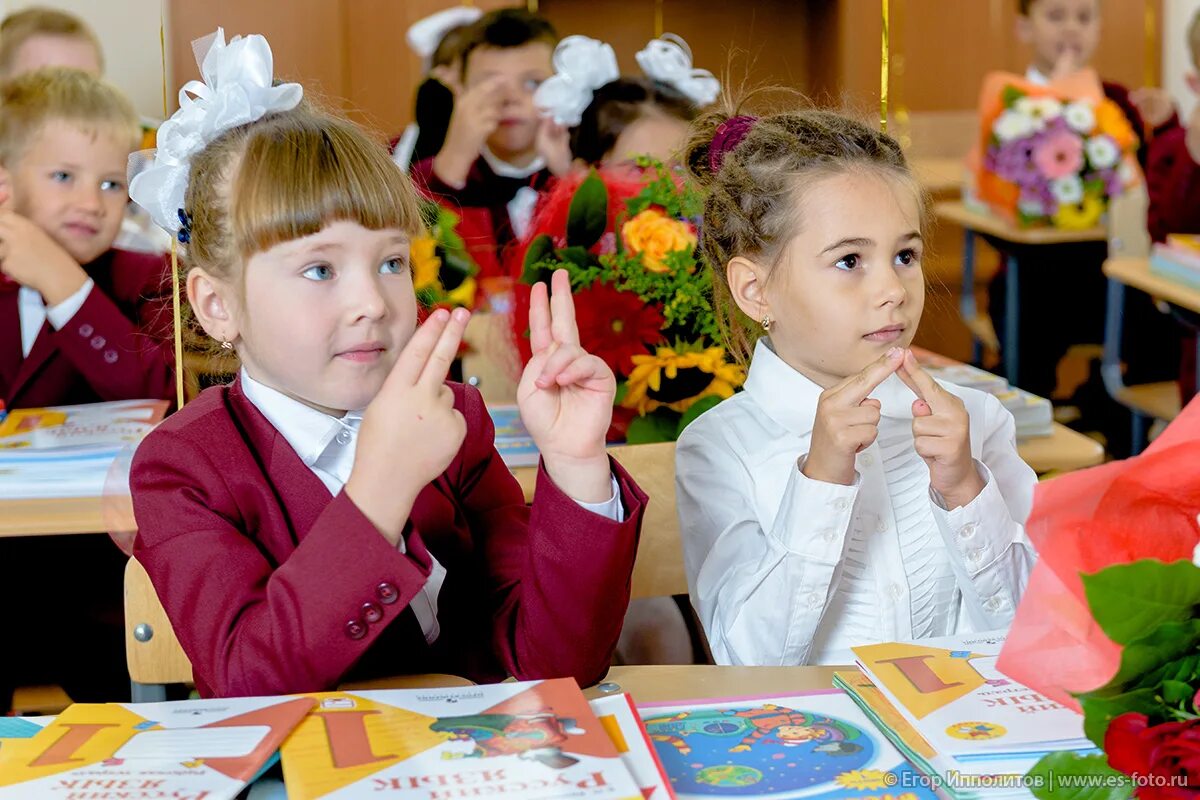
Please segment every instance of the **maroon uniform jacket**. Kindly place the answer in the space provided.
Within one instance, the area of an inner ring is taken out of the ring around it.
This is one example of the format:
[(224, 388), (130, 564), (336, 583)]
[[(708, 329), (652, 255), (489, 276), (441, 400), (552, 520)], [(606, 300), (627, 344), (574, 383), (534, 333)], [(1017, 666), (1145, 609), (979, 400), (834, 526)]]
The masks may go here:
[(46, 406), (141, 398), (174, 399), (172, 324), (169, 264), (162, 256), (112, 249), (83, 268), (96, 284), (79, 310), (61, 330), (56, 331), (45, 322), (27, 357), (22, 357), (21, 330), (18, 307), (18, 285), (7, 281), (0, 288), (0, 396), (8, 408)]
[[(450, 383), (469, 429), (463, 446), (447, 470), (419, 494), (404, 534), (406, 554), (389, 544), (343, 491), (334, 497), (235, 383), (207, 390), (151, 433), (137, 449), (130, 482), (139, 531), (134, 554), (147, 570), (193, 668), (197, 687), (204, 696), (262, 695), (332, 689), (342, 680), (422, 672), (445, 672), (483, 681), (573, 676), (586, 685), (604, 675), (621, 629), (646, 496), (614, 461), (626, 521), (619, 523), (592, 513), (564, 494), (541, 468), (532, 507), (493, 446), (494, 429), (480, 395), (472, 388)], [(448, 571), (438, 598), (439, 638), (430, 646), (408, 605), (431, 573), (430, 553)], [(404, 455), (397, 453), (396, 471), (404, 470)]]

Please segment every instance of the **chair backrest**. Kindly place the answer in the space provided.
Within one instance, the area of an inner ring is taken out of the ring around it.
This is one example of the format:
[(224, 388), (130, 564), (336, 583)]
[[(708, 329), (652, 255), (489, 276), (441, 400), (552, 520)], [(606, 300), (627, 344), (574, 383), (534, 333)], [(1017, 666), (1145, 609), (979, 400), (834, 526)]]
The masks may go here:
[(125, 636), (127, 662), (131, 680), (136, 685), (160, 686), (178, 683), (191, 683), (193, 679), (191, 665), (176, 637), (147, 573), (135, 558), (130, 558), (125, 571), (124, 584)]
[(631, 596), (635, 599), (689, 593), (684, 566), (680, 529), (676, 508), (675, 473), (675, 442), (613, 447), (610, 452), (650, 498), (643, 521), (638, 551), (633, 571)]

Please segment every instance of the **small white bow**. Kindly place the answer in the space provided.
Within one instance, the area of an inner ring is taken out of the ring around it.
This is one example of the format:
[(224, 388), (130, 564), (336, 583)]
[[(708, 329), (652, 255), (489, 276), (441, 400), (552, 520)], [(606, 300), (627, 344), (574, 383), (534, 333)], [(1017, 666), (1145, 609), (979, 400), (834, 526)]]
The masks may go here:
[(129, 189), (131, 198), (149, 213), (156, 224), (171, 233), (177, 233), (181, 227), (180, 212), (183, 208), (191, 157), (225, 131), (259, 119), (269, 113), (290, 110), (300, 103), (304, 91), (298, 83), (284, 83), (273, 87), (273, 59), (269, 44), (262, 35), (236, 36), (226, 45), (223, 29), (218, 28), (206, 53), (200, 58), (201, 40), (196, 48), (203, 81), (189, 81), (179, 91), (179, 108), (158, 130), (153, 165), (133, 177)]
[(571, 35), (562, 40), (554, 50), (553, 63), (556, 74), (542, 83), (534, 93), (534, 103), (544, 113), (551, 115), (557, 125), (578, 126), (583, 112), (591, 102), (595, 90), (617, 79), (620, 75), (614, 51), (609, 44), (581, 35)]
[(720, 83), (708, 70), (693, 68), (693, 56), (686, 42), (676, 34), (666, 33), (662, 37), (649, 41), (645, 48), (636, 54), (637, 62), (647, 77), (671, 87), (689, 99), (696, 106), (707, 106), (716, 100), (720, 92)]

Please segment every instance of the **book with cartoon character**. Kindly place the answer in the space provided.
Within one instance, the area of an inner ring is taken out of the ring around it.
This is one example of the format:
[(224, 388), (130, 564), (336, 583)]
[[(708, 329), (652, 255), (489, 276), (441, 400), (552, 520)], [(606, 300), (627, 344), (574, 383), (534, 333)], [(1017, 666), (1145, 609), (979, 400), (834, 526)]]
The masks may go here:
[(376, 797), (446, 800), (495, 794), (532, 800), (566, 797), (596, 799), (642, 800), (642, 793), (576, 683), (568, 679), (436, 689), (370, 690), (314, 694), (317, 707), (286, 741), (282, 749), (284, 777), (290, 799)]
[(1081, 715), (999, 672), (995, 663), (1006, 638), (1003, 631), (927, 639), (915, 642), (898, 642), (852, 647), (860, 668), (885, 697), (938, 753), (952, 756), (994, 758), (1004, 755), (1036, 756), (1048, 752), (1092, 749), (1092, 743), (1084, 737)]
[(669, 778), (673, 792), (681, 800), (721, 797), (811, 798), (815, 800), (932, 800), (936, 796), (923, 786), (921, 778), (848, 697), (833, 689), (785, 696), (736, 698), (638, 706), (642, 721)]
[(29, 798), (86, 798), (96, 800), (141, 797), (202, 798), (206, 800), (233, 800), (256, 775), (315, 704), (311, 698), (269, 697), (216, 699), (138, 704), (74, 704), (30, 738), (7, 738), (0, 750), (0, 799), (25, 800)]
[(628, 694), (621, 693), (591, 700), (590, 705), (619, 752), (622, 759), (640, 788), (645, 800), (676, 800), (670, 781), (641, 721), (634, 702)]

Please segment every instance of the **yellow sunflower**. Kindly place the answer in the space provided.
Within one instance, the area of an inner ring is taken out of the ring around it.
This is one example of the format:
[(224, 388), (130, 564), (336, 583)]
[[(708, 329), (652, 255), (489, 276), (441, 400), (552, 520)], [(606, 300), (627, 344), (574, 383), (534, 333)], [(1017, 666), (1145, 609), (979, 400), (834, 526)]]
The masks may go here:
[(1070, 230), (1081, 230), (1090, 228), (1097, 225), (1105, 207), (1104, 199), (1092, 192), (1087, 192), (1080, 204), (1065, 204), (1060, 206), (1058, 211), (1053, 216), (1053, 223), (1055, 227)]
[(456, 288), (446, 293), (446, 301), (453, 307), (459, 307), (474, 308), (477, 288), (477, 283), (475, 277), (468, 277)]
[(632, 357), (634, 367), (629, 376), (626, 394), (620, 405), (644, 415), (664, 406), (681, 414), (702, 397), (714, 395), (727, 400), (745, 380), (745, 368), (726, 362), (724, 348), (718, 347), (690, 350), (683, 348), (659, 347), (654, 355), (636, 355)]
[(427, 236), (420, 236), (412, 240), (410, 248), (410, 256), (413, 272), (413, 281), (414, 289), (418, 291), (430, 287), (436, 286), (440, 288), (439, 279), (441, 259), (436, 256), (437, 241), (431, 237)]

